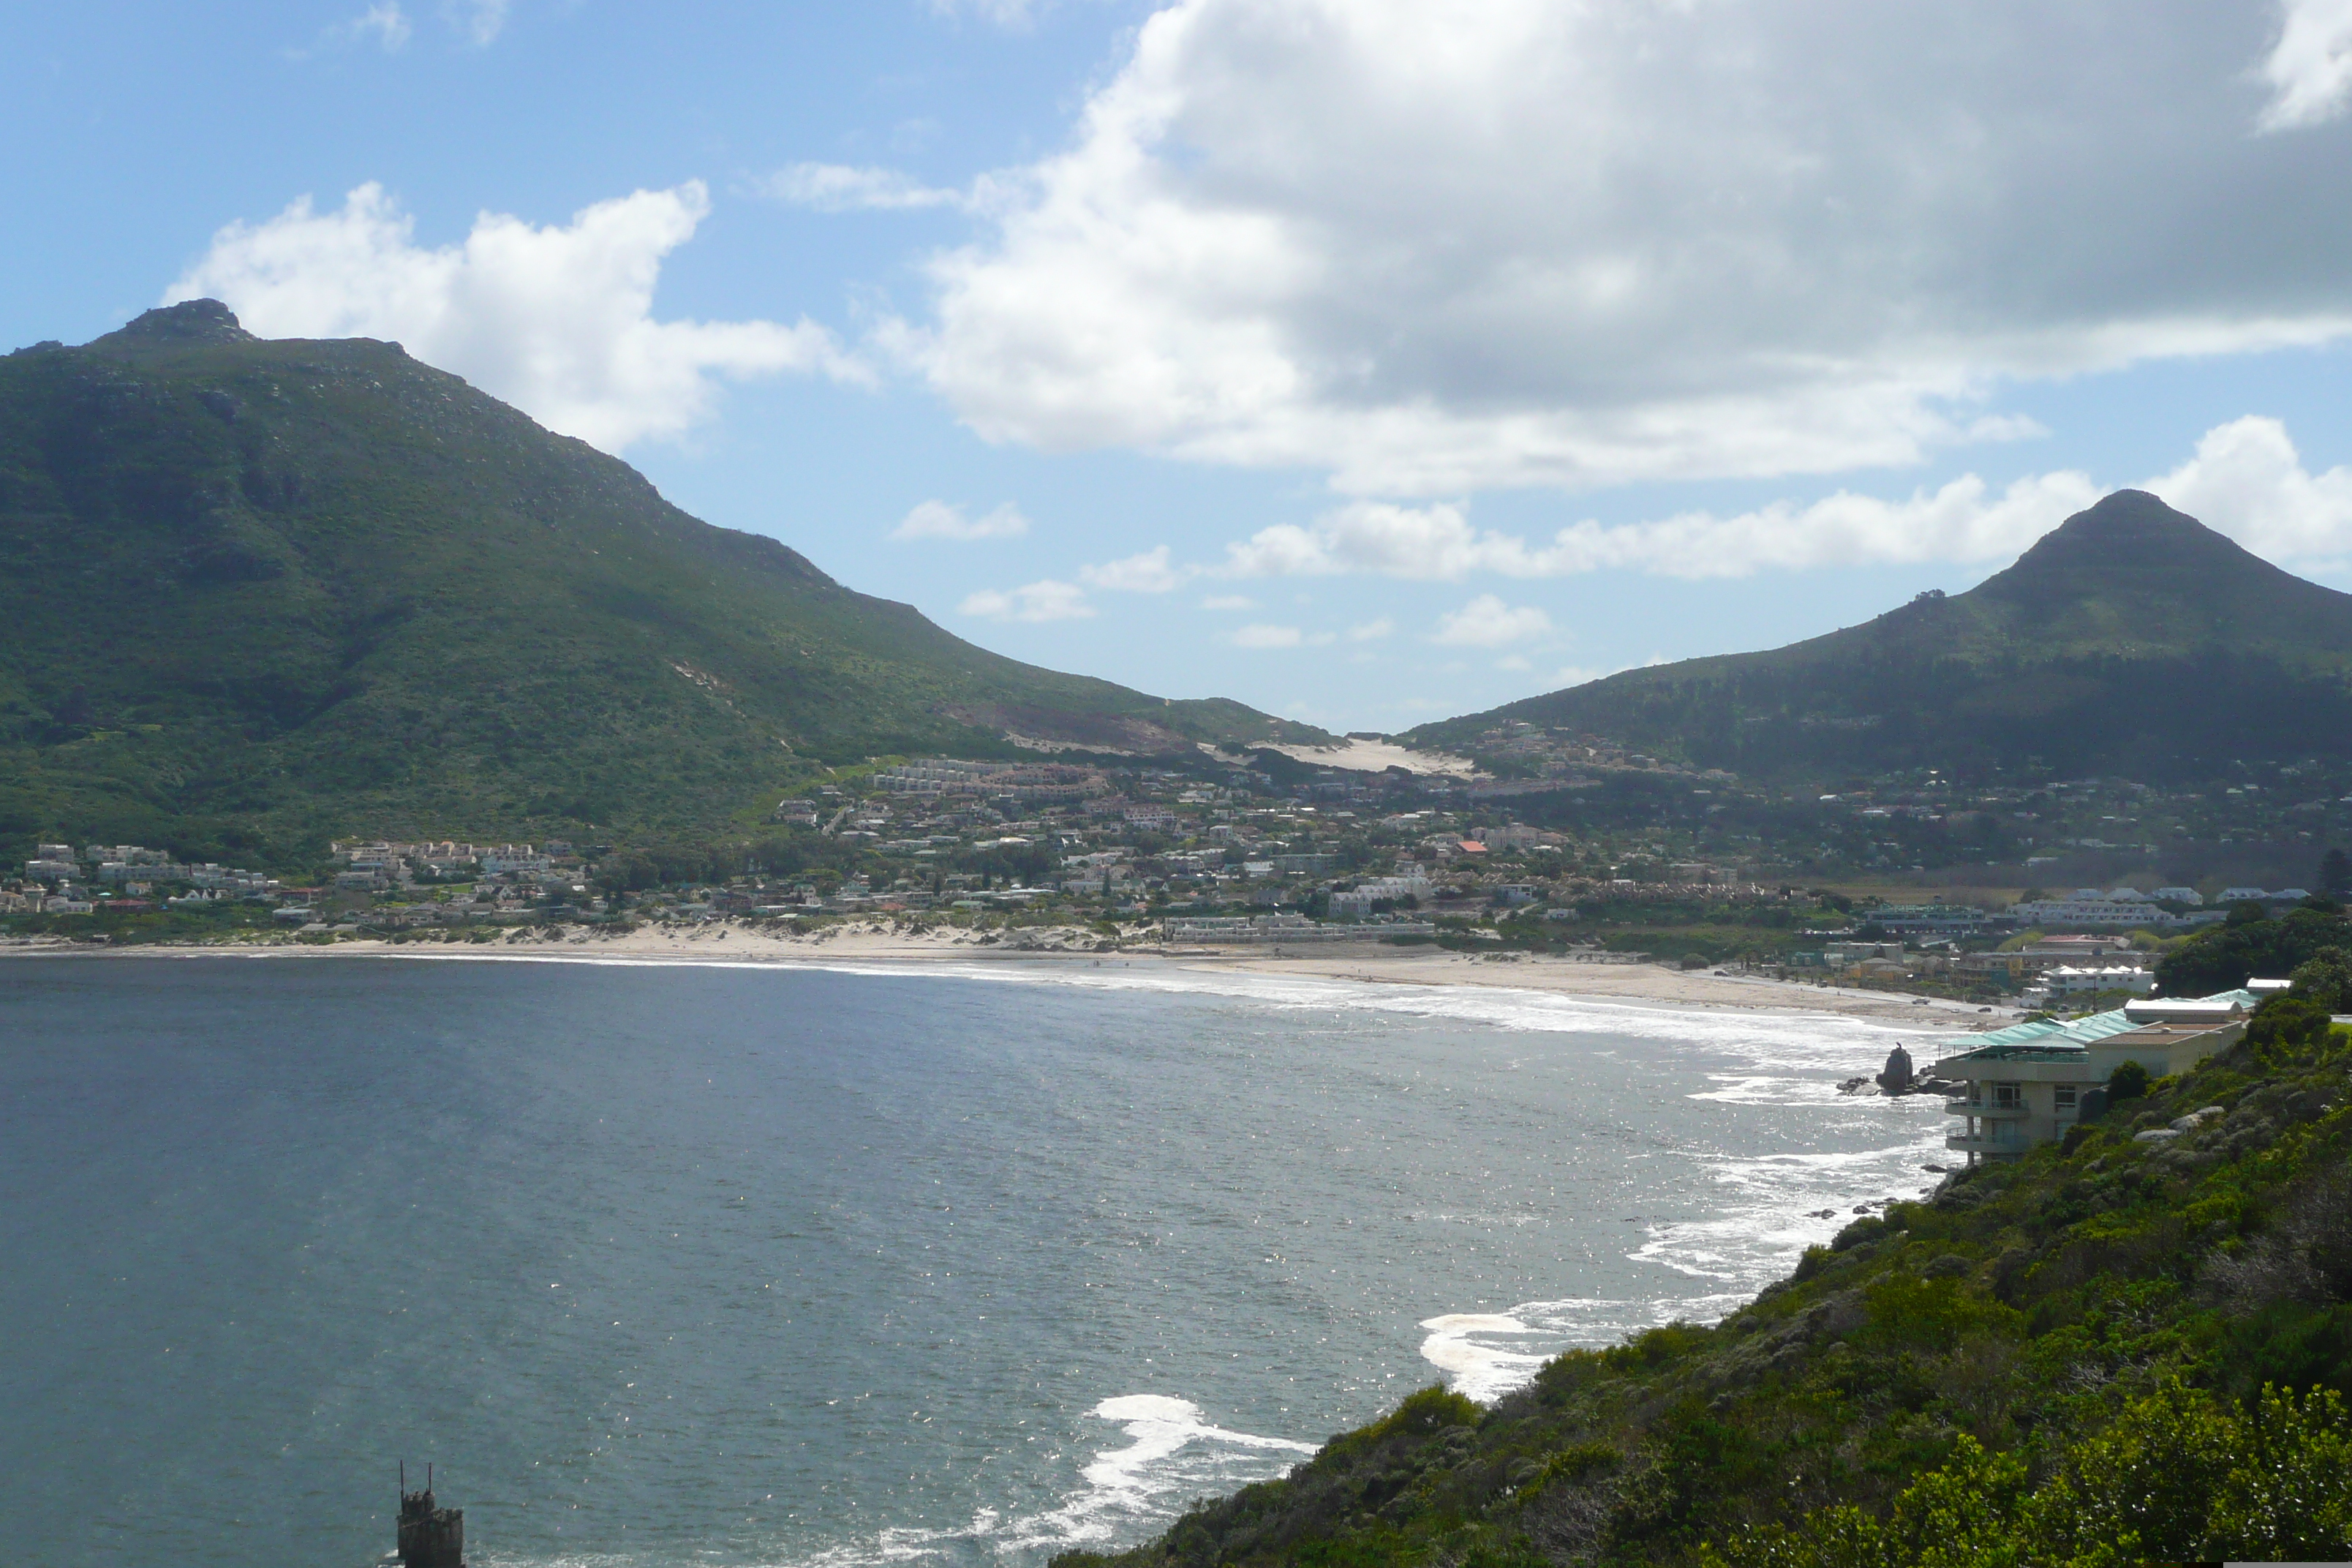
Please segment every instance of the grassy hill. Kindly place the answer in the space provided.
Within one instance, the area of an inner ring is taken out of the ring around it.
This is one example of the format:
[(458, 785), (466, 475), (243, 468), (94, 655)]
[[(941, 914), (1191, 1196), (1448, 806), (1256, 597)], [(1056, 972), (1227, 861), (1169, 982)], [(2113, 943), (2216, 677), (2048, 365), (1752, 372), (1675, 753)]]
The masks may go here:
[[(1828, 1568), (2352, 1558), (2352, 1035), (2326, 1022), (2343, 988), (2327, 1001), (2268, 1001), (2244, 1044), (2012, 1164), (1983, 1167), (1922, 1201), (1863, 1216), (1720, 1325), (1662, 1327), (1611, 1350), (1566, 1353), (1490, 1408), (1433, 1388), (1370, 1426), (1335, 1438), (1287, 1477), (1196, 1508), (1158, 1541), (1112, 1558), (1066, 1553), (1055, 1568), (1531, 1568), (1543, 1563), (1646, 1563)], [(2165, 1143), (2135, 1137), (2199, 1113), (2192, 1130)], [(2352, 924), (2328, 915), (2336, 943), (2352, 940)]]
[(850, 592), (776, 541), (705, 525), (667, 504), (635, 471), (380, 342), (258, 341), (215, 301), (162, 309), (79, 349), (45, 343), (0, 358), (0, 839), (130, 840), (244, 855), (357, 831), (518, 834), (706, 831), (744, 820), (824, 764), (915, 750), (1008, 755), (1013, 736), (1129, 752), (1188, 750), (1198, 741), (1325, 738), (1230, 702), (1169, 700), (997, 657), (947, 634), (908, 606)]
[(1866, 623), (1771, 651), (1702, 658), (1642, 669), (1413, 731), (1412, 743), (1459, 749), (1507, 720), (1596, 734), (1696, 763), (1748, 773), (1815, 777), (1930, 766), (1966, 775), (1998, 771), (2145, 778), (2210, 776), (2233, 759), (2352, 755), (2352, 596), (2292, 576), (2145, 492), (2121, 490), (2065, 521), (2004, 571), (1960, 595), (1927, 595)]

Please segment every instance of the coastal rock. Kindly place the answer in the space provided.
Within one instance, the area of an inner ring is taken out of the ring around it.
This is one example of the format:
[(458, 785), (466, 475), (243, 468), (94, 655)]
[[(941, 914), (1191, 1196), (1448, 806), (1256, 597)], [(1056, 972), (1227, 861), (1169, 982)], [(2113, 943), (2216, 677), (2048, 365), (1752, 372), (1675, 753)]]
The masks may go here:
[(1882, 1090), (1890, 1095), (1900, 1095), (1909, 1092), (1913, 1086), (1914, 1073), (1912, 1058), (1906, 1049), (1899, 1042), (1889, 1053), (1884, 1069), (1877, 1075), (1876, 1081)]

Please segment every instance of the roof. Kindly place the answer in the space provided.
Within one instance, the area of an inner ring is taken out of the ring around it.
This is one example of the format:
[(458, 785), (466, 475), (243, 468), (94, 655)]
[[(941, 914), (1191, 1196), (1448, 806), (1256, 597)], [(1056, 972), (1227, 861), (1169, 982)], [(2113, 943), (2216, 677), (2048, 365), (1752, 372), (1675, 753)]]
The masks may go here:
[[(1991, 1032), (1953, 1037), (1945, 1043), (1944, 1061), (1980, 1054), (1988, 1060), (2062, 1059), (2111, 1036), (2145, 1028), (2147, 1022), (2130, 1018), (2123, 1007), (2063, 1023), (2053, 1020), (2031, 1021)], [(2241, 989), (2196, 999), (2200, 1002), (2252, 1007), (2256, 999), (2252, 993)]]
[(2124, 1011), (2137, 1023), (2174, 1022), (2220, 1022), (2238, 1016), (2252, 1005), (2252, 993), (2241, 991), (2192, 1000), (2152, 997), (2137, 999), (2125, 1005)]

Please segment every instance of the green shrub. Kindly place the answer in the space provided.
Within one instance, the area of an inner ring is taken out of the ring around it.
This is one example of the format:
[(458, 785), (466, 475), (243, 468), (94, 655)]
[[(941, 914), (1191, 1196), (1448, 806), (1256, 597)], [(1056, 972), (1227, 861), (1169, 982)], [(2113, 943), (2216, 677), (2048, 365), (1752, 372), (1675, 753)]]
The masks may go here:
[(2246, 1039), (2257, 1052), (2265, 1053), (2283, 1047), (2293, 1049), (2311, 1047), (2325, 1038), (2331, 1026), (2330, 1006), (2310, 997), (2291, 993), (2269, 997), (2257, 1007), (2246, 1029)]
[(1700, 1550), (1706, 1568), (1886, 1568), (1933, 1563), (1942, 1568), (2011, 1568), (2022, 1563), (2107, 1568), (2143, 1561), (2343, 1559), (2352, 1545), (2352, 1417), (2339, 1394), (2316, 1388), (2302, 1398), (2267, 1386), (2251, 1413), (2201, 1391), (2169, 1383), (2126, 1407), (2108, 1428), (2068, 1448), (2051, 1480), (2029, 1492), (2027, 1466), (2020, 1456), (1990, 1454), (1972, 1437), (1961, 1435), (1946, 1464), (1903, 1491), (1884, 1521), (1851, 1505), (1820, 1510), (1794, 1530), (1769, 1526)]
[(2107, 1085), (2108, 1102), (2113, 1105), (2145, 1097), (2151, 1079), (2147, 1068), (2135, 1060), (2127, 1060), (2117, 1067), (2111, 1074)]

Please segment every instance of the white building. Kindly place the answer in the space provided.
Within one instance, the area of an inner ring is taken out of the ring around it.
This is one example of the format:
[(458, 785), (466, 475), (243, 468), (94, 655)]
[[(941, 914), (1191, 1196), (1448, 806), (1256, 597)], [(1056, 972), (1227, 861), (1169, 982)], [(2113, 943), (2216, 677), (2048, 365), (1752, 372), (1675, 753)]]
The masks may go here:
[(2266, 902), (2298, 901), (2309, 896), (2307, 889), (2294, 888), (2268, 890), (2256, 887), (2238, 887), (2222, 889), (2216, 901), (2223, 905), (2243, 901)]
[(1322, 924), (1293, 913), (1248, 917), (1206, 917), (1170, 919), (1164, 929), (1167, 942), (1210, 944), (1304, 944), (1339, 942), (1362, 942), (1410, 936), (1433, 937), (1436, 930), (1431, 921), (1406, 920), (1381, 920), (1364, 923)]
[(1971, 1166), (1982, 1159), (2013, 1159), (2035, 1145), (2062, 1137), (2078, 1120), (2085, 1094), (2102, 1088), (2126, 1061), (2137, 1061), (2153, 1079), (2182, 1072), (2242, 1038), (2247, 1016), (2257, 998), (2252, 991), (2240, 990), (2195, 1000), (2145, 999), (2129, 1002), (2123, 1008), (2064, 1025), (2046, 1022), (2021, 1025), (1950, 1043), (1969, 1047), (1930, 1066), (1929, 1075), (1966, 1083), (1965, 1092), (1946, 1101), (1946, 1113), (1963, 1119), (1945, 1142), (1948, 1149), (1967, 1153)]
[(1426, 876), (1416, 874), (1409, 876), (1394, 876), (1360, 882), (1355, 889), (1333, 892), (1330, 896), (1329, 912), (1334, 919), (1363, 919), (1371, 915), (1374, 901), (1399, 903), (1407, 899), (1426, 901), (1432, 895), (1432, 885)]
[(2153, 900), (2130, 889), (2080, 889), (2064, 898), (2021, 902), (2011, 907), (2011, 915), (2019, 922), (2040, 927), (2075, 927), (2157, 930), (2205, 923), (2221, 917), (2219, 910), (2181, 917), (2162, 910)]
[(2147, 995), (2154, 987), (2154, 974), (2147, 969), (2131, 965), (2082, 967), (2061, 965), (2046, 971), (2038, 988), (2044, 996), (2054, 998), (2095, 994), (2103, 992), (2122, 991), (2137, 995)]

